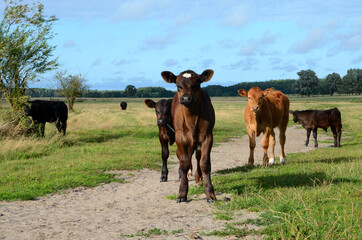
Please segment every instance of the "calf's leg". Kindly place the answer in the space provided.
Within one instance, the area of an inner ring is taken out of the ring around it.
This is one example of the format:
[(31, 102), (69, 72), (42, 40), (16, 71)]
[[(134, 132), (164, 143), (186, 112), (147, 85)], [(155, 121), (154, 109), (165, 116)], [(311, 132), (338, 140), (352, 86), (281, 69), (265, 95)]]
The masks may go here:
[(177, 144), (180, 164), (179, 172), (180, 176), (180, 183), (179, 192), (177, 200), (177, 203), (183, 202), (187, 202), (188, 184), (188, 179), (187, 174), (189, 170), (191, 165), (192, 149), (189, 145), (185, 145), (180, 143), (181, 144)]
[(211, 203), (217, 200), (215, 195), (213, 186), (211, 180), (211, 162), (210, 155), (213, 142), (213, 136), (212, 134), (208, 136), (207, 136), (204, 142), (202, 143), (201, 148), (201, 154), (200, 165), (202, 172), (204, 176), (205, 184), (205, 194), (208, 202)]
[(55, 124), (56, 124), (57, 129), (59, 133), (62, 132), (63, 132), (63, 135), (67, 134), (66, 133), (66, 128), (67, 124), (65, 120), (65, 122), (63, 122), (59, 120), (57, 120)]
[(340, 126), (338, 129), (337, 127), (337, 147), (340, 147), (341, 146), (340, 143), (342, 130)]
[(255, 137), (255, 132), (250, 131), (250, 133), (248, 130), (249, 142), (250, 153), (249, 156), (248, 165), (253, 165), (254, 163), (254, 152), (256, 144)]
[(162, 151), (161, 155), (162, 157), (162, 166), (161, 177), (160, 181), (163, 182), (167, 182), (168, 178), (168, 171), (167, 164), (167, 160), (169, 156), (169, 154), (168, 141), (160, 138), (160, 140)]
[(313, 130), (313, 135), (315, 143), (314, 147), (317, 148), (318, 148), (317, 135), (317, 128), (316, 128), (314, 129)]
[[(201, 149), (199, 149), (199, 146), (196, 151), (197, 168), (195, 174), (195, 181), (198, 185), (202, 185), (202, 173), (200, 165), (201, 153)], [(192, 167), (191, 165), (191, 169), (192, 171)]]
[(269, 142), (270, 132), (271, 132), (270, 128), (266, 128), (266, 132), (265, 130), (264, 135), (262, 141), (262, 146), (264, 150), (263, 163), (263, 164), (265, 167), (268, 163), (268, 156), (267, 151), (269, 146)]
[(274, 164), (275, 160), (274, 150), (275, 148), (275, 133), (273, 129), (271, 129), (270, 134), (269, 141), (270, 149), (269, 162), (267, 163), (271, 164)]
[(331, 125), (331, 130), (333, 134), (334, 140), (334, 147), (337, 147), (337, 134), (336, 127), (333, 125)]
[(308, 146), (309, 142), (310, 135), (311, 133), (311, 129), (307, 129), (307, 138), (305, 144), (305, 146)]
[(41, 132), (42, 137), (44, 137), (45, 129), (45, 123), (39, 123), (39, 127)]
[(280, 162), (281, 164), (285, 164), (286, 162), (286, 157), (284, 148), (286, 140), (286, 130), (287, 126), (283, 126), (279, 128), (280, 130), (279, 138), (280, 142), (281, 150), (280, 158)]

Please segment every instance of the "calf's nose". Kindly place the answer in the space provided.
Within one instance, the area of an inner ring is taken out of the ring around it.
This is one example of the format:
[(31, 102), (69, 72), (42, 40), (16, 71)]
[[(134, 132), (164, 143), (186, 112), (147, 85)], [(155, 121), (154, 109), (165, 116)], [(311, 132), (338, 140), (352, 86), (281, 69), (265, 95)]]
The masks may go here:
[(252, 109), (254, 112), (257, 112), (259, 108), (259, 106), (253, 106)]
[(161, 126), (165, 126), (167, 122), (166, 119), (158, 119), (157, 122), (158, 125)]
[(184, 94), (186, 95), (181, 96), (180, 101), (180, 103), (184, 105), (188, 105), (192, 103), (193, 99), (192, 96), (187, 94), (188, 95)]

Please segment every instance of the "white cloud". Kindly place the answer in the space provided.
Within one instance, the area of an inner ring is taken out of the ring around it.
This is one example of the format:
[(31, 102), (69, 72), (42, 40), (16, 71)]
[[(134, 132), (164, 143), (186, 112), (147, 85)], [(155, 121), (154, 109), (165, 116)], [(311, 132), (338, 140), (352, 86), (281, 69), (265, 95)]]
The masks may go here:
[(126, 19), (129, 20), (135, 20), (143, 18), (147, 13), (148, 12), (150, 7), (151, 7), (152, 1), (126, 1), (121, 5), (117, 11), (112, 17), (112, 21), (115, 22)]
[(256, 55), (258, 52), (262, 54), (265, 54), (267, 44), (268, 45), (270, 45), (275, 43), (278, 36), (278, 34), (272, 35), (271, 35), (269, 30), (268, 30), (264, 32), (262, 38), (260, 39), (250, 39), (248, 40), (248, 44), (244, 45), (239, 52), (239, 55), (249, 56)]
[(147, 39), (143, 42), (139, 48), (141, 51), (150, 50), (159, 50), (164, 49), (169, 45), (176, 43), (175, 36), (173, 33), (167, 33), (166, 35), (162, 36), (154, 36)]
[(306, 66), (307, 64), (308, 68), (312, 68), (312, 69), (317, 67), (319, 62), (322, 60), (319, 58), (311, 58), (306, 60)]
[(246, 5), (242, 5), (234, 9), (232, 13), (224, 19), (224, 24), (228, 26), (231, 26), (238, 27), (246, 25), (248, 22), (248, 8)]
[(300, 54), (307, 53), (319, 47), (324, 43), (325, 37), (324, 31), (323, 31), (319, 29), (311, 29), (306, 35), (305, 39), (301, 41), (299, 41), (293, 44), (290, 49), (291, 52), (300, 53)]
[(258, 61), (257, 59), (248, 57), (248, 58), (241, 60), (235, 63), (232, 63), (224, 67), (227, 69), (232, 70), (240, 69), (244, 71), (255, 70), (256, 70), (255, 66), (257, 65)]
[(258, 47), (258, 44), (256, 42), (252, 42), (252, 41), (248, 44), (243, 46), (240, 51), (239, 54), (240, 55), (248, 56), (253, 55), (255, 55)]
[(288, 72), (297, 72), (295, 71), (299, 70), (299, 68), (292, 64), (285, 64), (287, 65), (282, 65), (276, 66), (271, 69), (276, 70), (280, 70)]

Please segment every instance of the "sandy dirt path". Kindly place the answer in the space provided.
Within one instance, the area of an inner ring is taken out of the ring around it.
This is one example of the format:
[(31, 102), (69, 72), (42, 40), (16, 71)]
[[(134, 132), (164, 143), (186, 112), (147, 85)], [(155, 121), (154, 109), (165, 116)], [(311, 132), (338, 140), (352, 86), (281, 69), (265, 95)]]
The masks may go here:
[[(165, 196), (177, 194), (179, 185), (177, 172), (178, 164), (171, 164), (169, 168), (169, 182), (160, 183), (160, 171), (146, 170), (133, 172), (127, 171), (114, 172), (129, 182), (124, 184), (116, 183), (104, 184), (94, 188), (79, 188), (66, 191), (61, 194), (54, 194), (31, 201), (0, 202), (0, 239), (131, 239), (124, 234), (133, 234), (155, 228), (168, 231), (168, 235), (153, 236), (149, 239), (219, 239), (215, 237), (199, 236), (198, 231), (210, 232), (216, 229), (223, 229), (225, 221), (214, 219), (213, 213), (215, 209), (205, 201), (205, 196), (195, 197), (189, 197), (190, 202), (177, 204), (175, 200), (168, 200)], [(233, 139), (228, 142), (216, 145), (212, 150), (211, 158), (212, 164), (212, 172), (219, 170), (245, 165), (248, 159), (249, 151), (248, 137), (244, 136), (241, 138)], [(287, 132), (286, 154), (313, 150), (313, 140), (307, 148), (304, 144), (306, 136), (306, 130), (293, 127), (288, 127)], [(261, 146), (261, 137), (258, 137), (255, 151), (256, 163), (260, 165), (263, 153)], [(238, 221), (259, 217), (254, 213), (242, 212), (239, 216)], [(279, 134), (276, 130), (276, 157), (280, 155)], [(181, 233), (171, 234), (172, 230), (184, 229)], [(170, 162), (177, 162), (176, 156), (171, 156)], [(217, 195), (218, 199), (222, 200), (226, 195)], [(319, 147), (325, 147), (329, 144), (319, 143)], [(190, 177), (190, 186), (194, 184), (193, 177)], [(320, 135), (319, 140), (326, 139), (325, 135)], [(146, 237), (135, 237), (132, 239), (142, 239)], [(249, 236), (250, 240), (258, 236)]]

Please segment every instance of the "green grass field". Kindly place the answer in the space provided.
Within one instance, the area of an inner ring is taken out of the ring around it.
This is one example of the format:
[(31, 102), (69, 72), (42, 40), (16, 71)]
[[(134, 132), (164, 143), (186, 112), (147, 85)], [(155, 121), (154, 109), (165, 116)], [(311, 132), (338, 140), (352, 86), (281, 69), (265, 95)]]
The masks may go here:
[[(261, 219), (256, 223), (266, 226), (259, 234), (265, 234), (271, 238), (314, 239), (358, 239), (362, 234), (360, 229), (361, 205), (362, 111), (361, 97), (344, 97), (290, 98), (292, 110), (339, 108), (342, 114), (343, 131), (342, 136), (342, 147), (321, 149), (306, 153), (291, 154), (287, 155), (288, 164), (284, 166), (277, 165), (269, 168), (258, 167), (250, 168), (242, 167), (221, 171), (213, 180), (216, 192), (233, 193), (232, 202), (219, 202), (214, 206), (221, 211), (226, 211), (230, 223), (225, 230), (227, 235), (235, 234), (230, 229), (237, 231), (238, 223), (234, 223), (231, 216), (241, 209), (263, 212)], [(128, 107), (126, 111), (120, 111), (119, 106), (120, 99), (87, 99), (76, 103), (75, 110), (69, 114), (67, 134), (65, 137), (58, 135), (54, 124), (46, 124), (45, 138), (32, 138), (0, 139), (0, 200), (27, 200), (66, 189), (81, 186), (93, 186), (114, 181), (123, 181), (106, 172), (110, 170), (151, 168), (159, 170), (161, 165), (158, 137), (158, 130), (154, 111), (145, 106), (142, 99), (127, 99)], [(225, 141), (232, 137), (245, 135), (243, 113), (247, 100), (240, 97), (212, 98), (216, 114), (216, 123), (214, 131), (215, 143)], [(193, 188), (190, 193), (204, 192), (202, 188)], [(176, 148), (172, 145), (170, 154), (174, 155)], [(333, 134), (328, 130), (328, 136)]]

